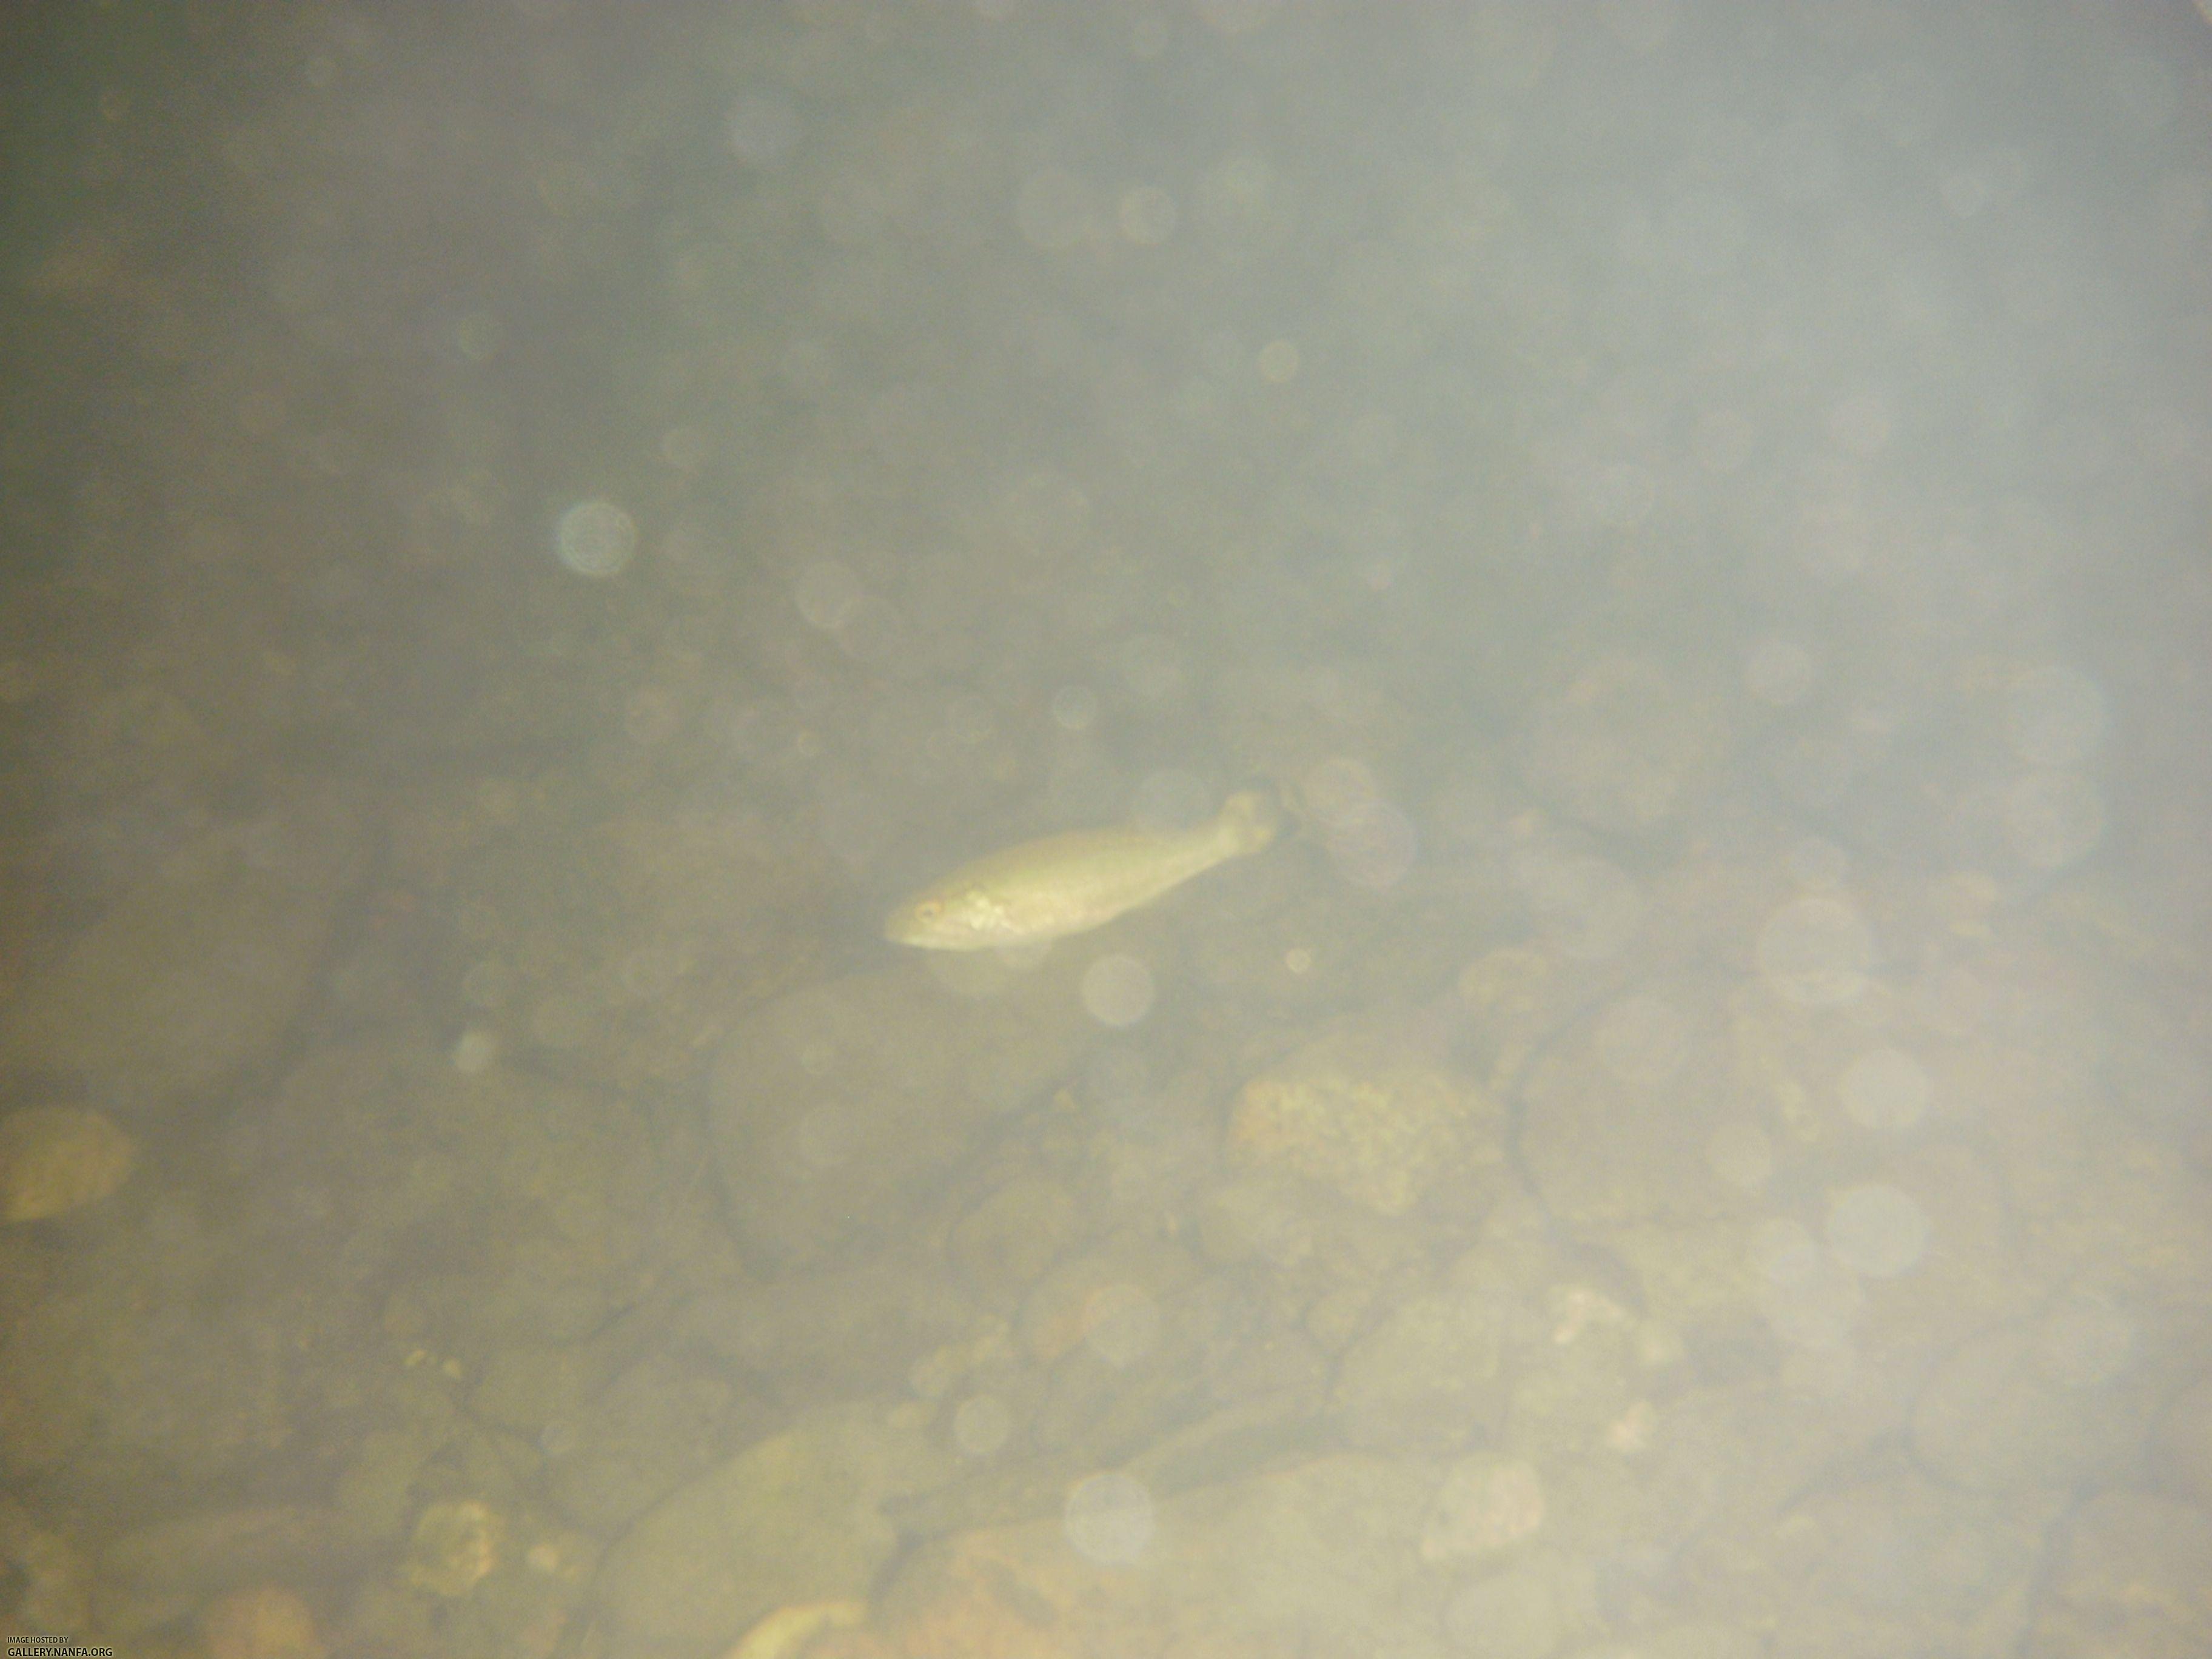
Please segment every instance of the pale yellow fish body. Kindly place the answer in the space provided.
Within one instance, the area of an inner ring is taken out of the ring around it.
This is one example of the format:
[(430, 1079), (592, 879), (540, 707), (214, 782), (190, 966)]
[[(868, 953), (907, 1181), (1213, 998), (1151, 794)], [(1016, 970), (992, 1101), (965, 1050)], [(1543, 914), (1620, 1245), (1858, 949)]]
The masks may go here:
[(1274, 837), (1278, 818), (1273, 802), (1257, 792), (1232, 795), (1211, 822), (1182, 832), (1157, 833), (1133, 826), (1062, 834), (1017, 846), (969, 864), (925, 888), (895, 909), (885, 921), (884, 936), (892, 941), (933, 950), (972, 950), (1024, 945), (1088, 931), (1151, 901), (1221, 863), (1264, 849)]
[(813, 1644), (816, 1638), (830, 1630), (857, 1629), (866, 1623), (867, 1607), (864, 1602), (842, 1601), (792, 1604), (779, 1607), (760, 1619), (726, 1656), (724, 1659), (789, 1659)]

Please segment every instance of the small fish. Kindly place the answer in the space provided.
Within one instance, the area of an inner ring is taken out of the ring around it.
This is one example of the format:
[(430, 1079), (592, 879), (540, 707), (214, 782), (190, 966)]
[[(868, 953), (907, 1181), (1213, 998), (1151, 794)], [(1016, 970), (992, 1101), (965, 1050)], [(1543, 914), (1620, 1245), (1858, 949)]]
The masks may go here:
[(1019, 845), (963, 866), (902, 902), (885, 921), (884, 933), (891, 941), (928, 949), (970, 950), (1023, 945), (1085, 932), (1146, 903), (1220, 863), (1261, 851), (1273, 842), (1279, 822), (1274, 803), (1261, 793), (1232, 794), (1212, 821), (1185, 831), (1158, 834), (1133, 826), (1066, 833)]
[(816, 1638), (829, 1631), (856, 1629), (866, 1624), (867, 1605), (860, 1601), (840, 1601), (791, 1604), (779, 1607), (760, 1619), (727, 1654), (725, 1659), (787, 1659), (813, 1646)]

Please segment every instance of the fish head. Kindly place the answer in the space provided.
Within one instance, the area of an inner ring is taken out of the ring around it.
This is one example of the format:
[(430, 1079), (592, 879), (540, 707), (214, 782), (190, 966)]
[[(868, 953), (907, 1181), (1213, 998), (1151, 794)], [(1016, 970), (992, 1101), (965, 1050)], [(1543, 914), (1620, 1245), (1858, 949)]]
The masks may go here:
[(943, 885), (926, 890), (896, 907), (885, 920), (883, 934), (890, 941), (919, 948), (945, 950), (978, 950), (1004, 945), (1014, 935), (1002, 906), (981, 887)]

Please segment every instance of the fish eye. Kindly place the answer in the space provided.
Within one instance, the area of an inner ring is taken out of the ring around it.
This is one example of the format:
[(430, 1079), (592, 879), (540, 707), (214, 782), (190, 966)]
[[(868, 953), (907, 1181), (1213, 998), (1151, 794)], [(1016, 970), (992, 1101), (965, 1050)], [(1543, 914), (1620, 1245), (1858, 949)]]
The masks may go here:
[(941, 915), (944, 908), (942, 902), (932, 899), (917, 902), (913, 908), (913, 913), (917, 920), (927, 922), (934, 921)]

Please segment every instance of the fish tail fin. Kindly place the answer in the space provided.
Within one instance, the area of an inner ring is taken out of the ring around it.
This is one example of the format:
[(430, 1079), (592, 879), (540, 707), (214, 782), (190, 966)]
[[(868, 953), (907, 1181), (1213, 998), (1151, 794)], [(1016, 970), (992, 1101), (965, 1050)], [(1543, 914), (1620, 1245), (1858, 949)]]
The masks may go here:
[(1242, 856), (1260, 852), (1272, 843), (1280, 827), (1281, 811), (1275, 799), (1264, 791), (1251, 790), (1235, 793), (1224, 801), (1217, 822), (1231, 856)]

